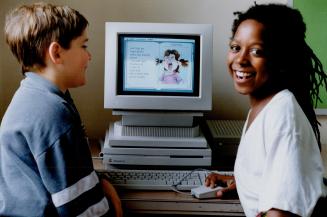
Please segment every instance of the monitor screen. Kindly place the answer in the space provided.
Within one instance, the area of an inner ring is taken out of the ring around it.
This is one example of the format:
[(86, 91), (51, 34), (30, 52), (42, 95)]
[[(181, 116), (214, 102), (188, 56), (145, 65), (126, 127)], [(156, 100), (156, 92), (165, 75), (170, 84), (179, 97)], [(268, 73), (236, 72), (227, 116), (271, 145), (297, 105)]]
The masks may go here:
[(211, 24), (187, 24), (165, 23), (144, 23), (122, 22), (106, 22), (105, 49), (105, 73), (104, 96), (104, 107), (117, 110), (141, 110), (182, 111), (210, 111), (212, 104), (212, 37), (213, 28)]
[(143, 95), (186, 96), (199, 96), (199, 67), (200, 57), (199, 52), (200, 40), (200, 36), (190, 35), (136, 34), (118, 34), (118, 77), (117, 82), (118, 90), (118, 94), (125, 95)]

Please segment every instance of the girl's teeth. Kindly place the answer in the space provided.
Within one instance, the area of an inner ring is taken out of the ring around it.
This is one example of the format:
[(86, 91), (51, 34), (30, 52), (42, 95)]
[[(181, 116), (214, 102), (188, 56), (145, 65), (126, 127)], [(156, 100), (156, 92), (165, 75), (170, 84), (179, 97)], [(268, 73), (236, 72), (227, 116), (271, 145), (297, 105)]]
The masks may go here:
[(249, 73), (245, 73), (240, 71), (236, 71), (236, 75), (241, 77), (248, 76), (251, 74)]
[(247, 73), (239, 71), (236, 71), (237, 78), (238, 76), (240, 79), (247, 78), (251, 76), (251, 73)]

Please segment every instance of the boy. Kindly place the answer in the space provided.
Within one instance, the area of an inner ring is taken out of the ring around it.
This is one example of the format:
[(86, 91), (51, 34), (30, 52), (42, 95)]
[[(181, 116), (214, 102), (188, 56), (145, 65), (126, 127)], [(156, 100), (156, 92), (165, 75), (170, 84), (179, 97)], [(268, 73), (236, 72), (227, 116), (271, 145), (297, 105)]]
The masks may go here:
[(0, 131), (0, 216), (101, 216), (106, 215), (114, 209), (108, 205), (107, 196), (115, 207), (116, 216), (122, 216), (120, 201), (114, 189), (110, 183), (104, 180), (100, 181), (93, 168), (91, 157), (87, 142), (79, 114), (67, 89), (80, 86), (85, 84), (85, 72), (91, 56), (87, 49), (87, 44), (88, 39), (86, 29), (88, 22), (79, 12), (66, 6), (58, 6), (42, 3), (37, 3), (30, 5), (23, 5), (13, 10), (7, 15), (5, 25), (5, 38), (12, 52), (22, 66), (22, 71), (25, 76), (13, 98), (2, 120)]

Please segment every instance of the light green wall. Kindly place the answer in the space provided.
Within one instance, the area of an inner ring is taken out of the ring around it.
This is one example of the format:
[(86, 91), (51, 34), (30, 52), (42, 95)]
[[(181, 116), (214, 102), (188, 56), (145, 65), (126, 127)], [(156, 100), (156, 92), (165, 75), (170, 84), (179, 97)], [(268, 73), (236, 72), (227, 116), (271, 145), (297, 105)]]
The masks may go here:
[[(298, 9), (299, 9), (302, 14), (307, 27), (307, 31), (306, 38), (307, 42), (321, 61), (326, 72), (327, 69), (327, 0), (293, 0), (293, 6)], [(322, 108), (327, 110), (327, 92), (325, 87), (322, 87), (320, 92), (322, 93), (320, 95), (323, 101), (322, 103), (319, 103), (318, 108)]]
[[(321, 61), (323, 65), (325, 70), (327, 69), (327, 0), (293, 0), (293, 7), (299, 9), (303, 17), (307, 27), (307, 31), (306, 38), (307, 42)], [(320, 114), (325, 114), (325, 116), (318, 116), (318, 119), (321, 124), (319, 128), (320, 128), (322, 147), (321, 154), (323, 159), (325, 170), (325, 176), (327, 176), (327, 115), (327, 94), (326, 90), (321, 88), (321, 97), (324, 103), (317, 105), (321, 109)]]

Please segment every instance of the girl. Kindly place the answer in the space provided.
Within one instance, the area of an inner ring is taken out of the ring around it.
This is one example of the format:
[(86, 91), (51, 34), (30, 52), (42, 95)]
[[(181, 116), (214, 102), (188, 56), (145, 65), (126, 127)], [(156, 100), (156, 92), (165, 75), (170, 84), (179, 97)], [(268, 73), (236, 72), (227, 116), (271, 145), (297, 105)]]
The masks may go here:
[(311, 216), (319, 198), (326, 195), (326, 188), (323, 183), (323, 167), (320, 152), (320, 135), (313, 105), (319, 100), (319, 86), (327, 83), (327, 77), (320, 62), (313, 52), (305, 42), (305, 32), (306, 28), (301, 15), (298, 11), (284, 5), (270, 4), (268, 5), (255, 5), (244, 13), (237, 13), (238, 17), (234, 22), (232, 29), (232, 37), (230, 43), (230, 49), (227, 56), (227, 64), (229, 72), (232, 77), (235, 89), (240, 93), (249, 96), (251, 106), (243, 132), (236, 159), (234, 171), (235, 178), (215, 174), (211, 174), (206, 181), (207, 186), (213, 186), (219, 181), (230, 183), (229, 179), (236, 181), (217, 193), (218, 198), (236, 188), (242, 205), (247, 216), (290, 216), (294, 215)]

